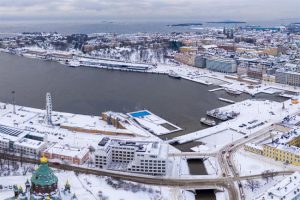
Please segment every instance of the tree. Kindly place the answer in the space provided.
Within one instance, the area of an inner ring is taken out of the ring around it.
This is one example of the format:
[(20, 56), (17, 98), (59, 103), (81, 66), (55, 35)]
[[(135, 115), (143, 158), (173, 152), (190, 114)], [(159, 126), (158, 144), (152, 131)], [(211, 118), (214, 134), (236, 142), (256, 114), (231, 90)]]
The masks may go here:
[(250, 188), (252, 192), (256, 189), (260, 187), (260, 185), (259, 181), (251, 180), (247, 180), (246, 186)]
[(265, 181), (266, 179), (267, 184), (268, 183), (270, 178), (274, 179), (273, 178), (274, 174), (269, 170), (264, 170), (266, 171), (262, 172), (262, 177)]

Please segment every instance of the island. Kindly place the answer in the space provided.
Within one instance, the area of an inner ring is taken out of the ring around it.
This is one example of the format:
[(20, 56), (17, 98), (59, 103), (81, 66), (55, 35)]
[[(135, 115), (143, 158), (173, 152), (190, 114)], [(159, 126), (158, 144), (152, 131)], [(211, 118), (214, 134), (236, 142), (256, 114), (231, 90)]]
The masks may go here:
[(174, 24), (168, 25), (166, 26), (173, 27), (180, 27), (195, 26), (201, 26), (204, 24), (200, 23), (182, 23), (178, 24)]
[(244, 24), (248, 22), (240, 21), (210, 21), (205, 23), (212, 24)]

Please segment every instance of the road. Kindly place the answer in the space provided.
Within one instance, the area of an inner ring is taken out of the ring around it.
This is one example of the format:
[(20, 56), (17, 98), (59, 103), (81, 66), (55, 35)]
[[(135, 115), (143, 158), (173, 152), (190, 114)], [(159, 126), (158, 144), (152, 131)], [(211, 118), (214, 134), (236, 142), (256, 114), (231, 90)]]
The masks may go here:
[[(264, 137), (269, 137), (270, 135), (270, 131), (275, 130), (280, 130), (279, 126), (278, 125), (274, 125), (263, 129), (257, 132), (250, 135), (245, 138), (241, 138), (223, 147), (220, 151), (217, 156), (222, 172), (223, 176), (232, 177), (236, 178), (237, 177), (239, 177), (239, 173), (233, 162), (233, 157), (234, 153), (238, 151), (238, 149), (242, 148), (245, 144)], [(236, 189), (232, 189), (233, 195), (238, 198), (235, 199), (240, 199), (244, 200), (245, 198), (244, 194), (243, 187), (241, 187), (241, 178), (236, 179), (234, 179), (228, 183)], [(237, 187), (235, 184), (234, 186), (234, 181), (237, 182)], [(248, 179), (251, 179), (251, 176), (248, 176)], [(237, 190), (236, 188), (238, 188), (238, 192)]]

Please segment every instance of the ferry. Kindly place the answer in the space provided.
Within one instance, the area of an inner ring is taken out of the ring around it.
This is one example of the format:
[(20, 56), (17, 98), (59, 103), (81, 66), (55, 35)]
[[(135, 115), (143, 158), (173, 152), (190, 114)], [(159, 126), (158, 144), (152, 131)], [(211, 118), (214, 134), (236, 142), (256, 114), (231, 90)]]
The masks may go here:
[(180, 76), (176, 73), (172, 71), (170, 71), (168, 75), (169, 77), (177, 79), (181, 79), (181, 76)]
[(205, 118), (201, 118), (200, 121), (202, 123), (209, 126), (215, 126), (217, 124), (216, 121)]
[(230, 94), (238, 95), (242, 94), (242, 92), (237, 90), (233, 89), (226, 88), (225, 91)]

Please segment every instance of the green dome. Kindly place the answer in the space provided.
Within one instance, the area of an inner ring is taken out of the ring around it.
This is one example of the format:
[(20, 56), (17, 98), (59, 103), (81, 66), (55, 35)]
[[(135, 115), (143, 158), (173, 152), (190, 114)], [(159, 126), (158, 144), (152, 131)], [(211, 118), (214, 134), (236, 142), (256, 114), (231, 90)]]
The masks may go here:
[(50, 169), (47, 162), (41, 162), (41, 163), (39, 166), (39, 167), (32, 176), (31, 179), (32, 184), (36, 185), (45, 186), (50, 186), (54, 184), (57, 184), (58, 180), (58, 179), (54, 174), (51, 168)]

